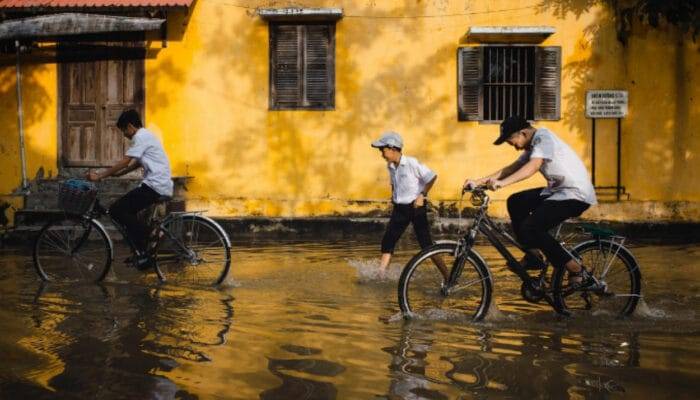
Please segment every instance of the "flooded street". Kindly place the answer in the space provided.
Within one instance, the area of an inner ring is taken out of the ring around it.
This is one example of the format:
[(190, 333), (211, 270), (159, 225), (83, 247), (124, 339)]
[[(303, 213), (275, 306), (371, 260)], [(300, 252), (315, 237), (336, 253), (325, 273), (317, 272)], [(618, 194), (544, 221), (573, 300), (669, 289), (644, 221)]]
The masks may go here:
[(558, 319), (547, 305), (530, 304), (520, 298), (520, 281), (507, 271), (493, 249), (479, 246), (494, 274), (496, 307), (485, 323), (437, 318), (405, 322), (398, 314), (396, 290), (398, 271), (416, 248), (406, 241), (392, 264), (394, 269), (386, 281), (377, 279), (372, 273), (378, 264), (378, 244), (371, 241), (280, 242), (276, 240), (234, 241), (231, 277), (222, 289), (192, 289), (157, 283), (154, 275), (132, 271), (117, 262), (111, 281), (102, 285), (42, 285), (36, 277), (26, 249), (0, 249), (0, 398), (63, 399), (172, 399), (214, 398), (229, 399), (311, 399), (596, 398), (696, 399), (700, 374), (700, 245), (642, 245), (631, 248), (642, 267), (644, 300), (633, 318), (622, 321), (611, 319)]

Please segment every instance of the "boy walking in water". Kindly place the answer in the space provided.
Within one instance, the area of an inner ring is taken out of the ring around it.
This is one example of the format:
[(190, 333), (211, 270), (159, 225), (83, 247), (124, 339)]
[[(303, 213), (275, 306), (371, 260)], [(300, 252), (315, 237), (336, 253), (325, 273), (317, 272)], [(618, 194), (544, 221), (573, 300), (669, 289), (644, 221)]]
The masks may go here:
[[(377, 140), (372, 142), (371, 146), (380, 150), (382, 157), (386, 161), (392, 188), (392, 198), (393, 208), (390, 220), (381, 244), (381, 251), (380, 274), (384, 277), (392, 256), (395, 246), (408, 225), (412, 224), (419, 243), (423, 249), (433, 244), (427, 218), (426, 198), (437, 177), (435, 173), (416, 159), (402, 154), (403, 142), (401, 136), (395, 132), (386, 132)], [(441, 258), (435, 257), (433, 260), (446, 281), (448, 272)]]

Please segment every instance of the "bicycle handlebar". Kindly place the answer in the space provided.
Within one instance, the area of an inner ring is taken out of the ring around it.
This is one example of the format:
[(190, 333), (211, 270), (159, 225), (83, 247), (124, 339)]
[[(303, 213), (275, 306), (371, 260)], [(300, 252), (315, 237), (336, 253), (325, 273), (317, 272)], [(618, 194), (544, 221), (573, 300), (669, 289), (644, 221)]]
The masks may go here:
[(462, 188), (462, 194), (470, 192), (471, 193), (483, 193), (487, 190), (489, 190), (489, 188), (485, 185), (479, 185), (475, 186), (469, 185), (467, 186)]

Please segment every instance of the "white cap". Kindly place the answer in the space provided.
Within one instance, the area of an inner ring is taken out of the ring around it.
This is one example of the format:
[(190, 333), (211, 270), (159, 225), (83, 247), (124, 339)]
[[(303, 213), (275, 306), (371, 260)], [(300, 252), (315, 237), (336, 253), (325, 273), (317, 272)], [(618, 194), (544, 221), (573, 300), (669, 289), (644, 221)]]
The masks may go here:
[(401, 149), (403, 148), (403, 142), (401, 136), (397, 133), (392, 131), (388, 131), (383, 133), (381, 137), (377, 141), (372, 142), (371, 146), (377, 148), (387, 147), (391, 147)]

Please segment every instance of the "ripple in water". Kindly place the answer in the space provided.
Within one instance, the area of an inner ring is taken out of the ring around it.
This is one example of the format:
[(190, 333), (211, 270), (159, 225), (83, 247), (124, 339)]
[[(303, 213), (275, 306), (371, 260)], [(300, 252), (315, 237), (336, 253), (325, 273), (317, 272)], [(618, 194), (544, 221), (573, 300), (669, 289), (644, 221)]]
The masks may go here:
[(639, 301), (636, 308), (633, 313), (634, 317), (661, 319), (668, 317), (668, 313), (660, 308), (654, 308), (650, 307), (646, 302), (643, 297), (640, 297)]
[(378, 259), (346, 259), (346, 260), (350, 266), (356, 269), (358, 278), (358, 283), (387, 282), (398, 282), (402, 270), (402, 266), (398, 264), (390, 264), (384, 274), (379, 270), (380, 260)]

